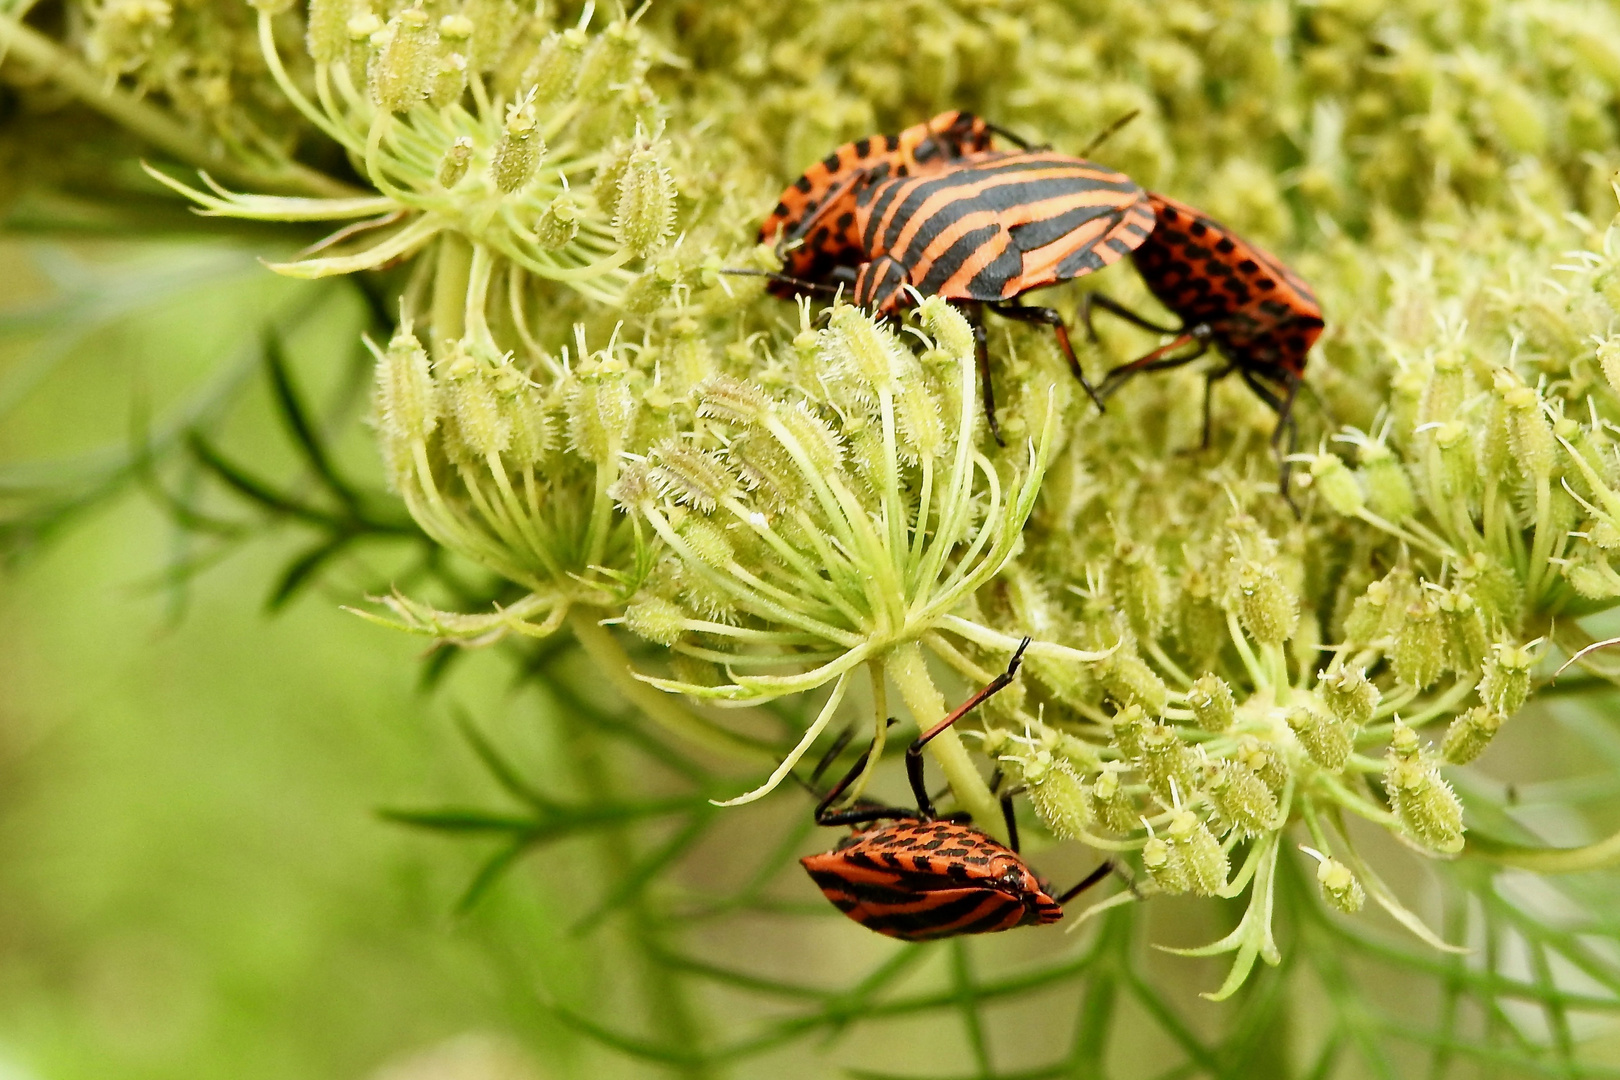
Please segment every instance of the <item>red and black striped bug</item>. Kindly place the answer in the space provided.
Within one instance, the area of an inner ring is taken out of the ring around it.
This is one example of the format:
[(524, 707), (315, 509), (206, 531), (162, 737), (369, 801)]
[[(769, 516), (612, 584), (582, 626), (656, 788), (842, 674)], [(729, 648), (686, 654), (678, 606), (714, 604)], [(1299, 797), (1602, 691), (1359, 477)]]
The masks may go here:
[(992, 136), (998, 134), (1022, 148), (1028, 144), (969, 112), (947, 111), (895, 134), (873, 136), (846, 143), (809, 168), (784, 191), (774, 209), (758, 229), (759, 243), (773, 243), (783, 263), (781, 278), (771, 281), (770, 292), (783, 298), (792, 298), (799, 290), (793, 282), (825, 282), (834, 267), (864, 262), (855, 223), (854, 185), (874, 169), (883, 166), (889, 176), (903, 176), (933, 170), (967, 156), (991, 150)]
[[(1062, 919), (1062, 905), (1112, 872), (1112, 864), (1105, 862), (1070, 890), (1056, 896), (1017, 853), (1017, 833), (1008, 792), (1001, 797), (1012, 846), (1005, 846), (969, 824), (965, 815), (938, 816), (925, 786), (922, 748), (932, 739), (1013, 680), (1030, 640), (1026, 637), (1016, 651), (1006, 671), (914, 741), (905, 754), (908, 774), (918, 810), (866, 805), (837, 810), (830, 807), (865, 767), (871, 748), (861, 754), (849, 772), (820, 800), (815, 810), (818, 825), (858, 827), (832, 851), (804, 857), (800, 861), (819, 888), (838, 909), (868, 929), (903, 940), (918, 941), (1052, 923)], [(823, 768), (842, 750), (842, 739), (823, 760)], [(889, 823), (863, 829), (859, 826), (880, 821)]]
[[(776, 295), (849, 290), (852, 301), (881, 315), (893, 314), (915, 295), (940, 295), (965, 307), (974, 325), (985, 408), (993, 436), (1000, 442), (980, 308), (984, 307), (1008, 318), (1051, 325), (1072, 372), (1101, 407), (1074, 354), (1063, 318), (1053, 309), (1012, 304), (1022, 293), (1089, 273), (1118, 260), (1146, 240), (1154, 225), (1146, 194), (1126, 176), (1082, 159), (1040, 150), (985, 152), (991, 132), (1007, 134), (969, 114), (947, 113), (877, 145), (866, 139), (840, 149), (795, 182), (761, 230), (762, 239), (776, 233), (785, 270), (769, 275)], [(1097, 142), (1130, 119), (1129, 115), (1112, 125)]]
[[(1303, 376), (1307, 354), (1325, 327), (1320, 306), (1308, 283), (1274, 257), (1189, 205), (1150, 191), (1148, 195), (1157, 223), (1148, 239), (1131, 253), (1133, 260), (1150, 291), (1183, 321), (1180, 328), (1161, 327), (1100, 293), (1088, 293), (1082, 304), (1082, 317), (1092, 341), (1097, 339), (1091, 323), (1092, 308), (1101, 308), (1149, 331), (1175, 335), (1173, 340), (1109, 372), (1098, 388), (1105, 399), (1136, 373), (1176, 367), (1200, 358), (1213, 344), (1227, 361), (1209, 375), (1205, 394), (1203, 445), (1210, 443), (1210, 392), (1215, 382), (1236, 371), (1249, 387), (1279, 415), (1270, 444), (1281, 457), (1280, 492), (1288, 499), (1289, 461), (1297, 436), (1292, 410)], [(1286, 433), (1288, 449), (1278, 446)]]

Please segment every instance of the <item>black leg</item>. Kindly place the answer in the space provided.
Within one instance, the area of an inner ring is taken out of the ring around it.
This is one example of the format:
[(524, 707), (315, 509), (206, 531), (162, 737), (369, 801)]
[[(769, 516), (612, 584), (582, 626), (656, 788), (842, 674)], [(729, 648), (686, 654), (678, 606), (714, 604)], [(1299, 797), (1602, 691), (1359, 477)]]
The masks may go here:
[(918, 812), (907, 809), (894, 807), (873, 807), (869, 806), (819, 812), (816, 818), (817, 825), (826, 826), (837, 826), (859, 824), (872, 821), (916, 819), (920, 816)]
[(1079, 152), (1076, 156), (1083, 158), (1087, 157), (1111, 137), (1139, 115), (1140, 110), (1133, 109), (1116, 119), (1096, 135)]
[(1112, 861), (1105, 861), (1074, 886), (1055, 899), (1060, 905), (1065, 904), (1079, 894), (1103, 880), (1115, 869)]
[(1297, 449), (1297, 427), (1293, 414), (1293, 408), (1302, 379), (1292, 372), (1285, 372), (1277, 377), (1285, 384), (1284, 394), (1278, 393), (1260, 381), (1252, 371), (1241, 368), (1241, 374), (1245, 382), (1258, 397), (1278, 414), (1278, 421), (1270, 440), (1270, 445), (1279, 463), (1279, 491), (1298, 519), (1303, 512), (1291, 497), (1290, 478), (1292, 463), (1289, 459)]
[(1001, 795), (1000, 804), (1009, 839), (1009, 848), (1015, 853), (1019, 852), (1020, 846), (1017, 823), (1011, 793)]
[[(1183, 333), (1170, 342), (1136, 359), (1111, 370), (1099, 386), (1099, 393), (1105, 401), (1131, 377), (1139, 373), (1171, 369), (1193, 362), (1203, 356), (1208, 348), (1208, 340), (1199, 336), (1196, 329), (1191, 332)], [(1189, 343), (1196, 343), (1192, 353), (1177, 357), (1166, 355)]]
[(1210, 374), (1207, 378), (1203, 406), (1203, 429), (1200, 450), (1208, 450), (1211, 443), (1212, 424), (1211, 419), (1211, 409), (1213, 389), (1215, 384), (1230, 374), (1235, 370), (1236, 365), (1229, 364), (1228, 366)]
[(813, 770), (810, 779), (812, 785), (818, 782), (824, 773), (844, 750), (853, 738), (854, 729), (852, 725), (843, 731), (835, 740), (833, 744), (819, 761)]
[(1179, 334), (1184, 332), (1183, 328), (1166, 327), (1152, 322), (1104, 294), (1093, 292), (1088, 292), (1083, 295), (1081, 306), (1081, 318), (1087, 330), (1089, 339), (1095, 343), (1097, 339), (1092, 322), (1091, 311), (1093, 307), (1100, 308), (1130, 323), (1148, 331), (1163, 334)]
[(958, 303), (959, 307), (967, 318), (973, 330), (975, 344), (976, 362), (980, 380), (984, 409), (990, 431), (998, 446), (1005, 446), (996, 416), (996, 410), (987, 345), (987, 339), (980, 308), (977, 303)]
[(935, 816), (932, 802), (926, 790), (922, 752), (927, 743), (986, 700), (1003, 689), (1013, 681), (1021, 664), (1023, 654), (1033, 639), (1027, 637), (1022, 640), (1009, 662), (1007, 669), (936, 724), (918, 737), (907, 750), (906, 761), (908, 777), (920, 810), (925, 817), (931, 818)]
[(1024, 322), (1045, 324), (1053, 329), (1061, 351), (1065, 357), (1073, 374), (1101, 412), (1104, 408), (1103, 401), (1086, 378), (1072, 347), (1065, 322), (1055, 309), (1040, 307), (1026, 307), (1009, 304), (990, 304), (991, 310), (1007, 318)]
[[(847, 811), (830, 811), (829, 809), (864, 769), (876, 744), (875, 737), (842, 778), (820, 798), (815, 809), (815, 819), (819, 825), (841, 823), (832, 819)], [(846, 732), (835, 744), (833, 751), (825, 756), (813, 775), (818, 776), (831, 762), (848, 742), (850, 733)], [(909, 810), (888, 816), (912, 816)], [(891, 726), (897, 721), (891, 717), (886, 722), (886, 727)]]

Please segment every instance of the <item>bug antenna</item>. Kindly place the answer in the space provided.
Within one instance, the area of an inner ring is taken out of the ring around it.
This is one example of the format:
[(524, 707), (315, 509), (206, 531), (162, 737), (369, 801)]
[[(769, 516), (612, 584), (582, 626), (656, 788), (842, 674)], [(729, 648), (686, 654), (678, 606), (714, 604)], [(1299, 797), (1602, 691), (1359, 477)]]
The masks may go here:
[(803, 290), (836, 295), (838, 289), (832, 286), (794, 277), (776, 272), (748, 269), (723, 268), (719, 272), (725, 275), (762, 277), (790, 285)]
[(1116, 119), (1099, 133), (1079, 152), (1078, 156), (1087, 157), (1121, 129), (1135, 119), (1140, 113), (1141, 109), (1133, 109)]
[(1029, 141), (1005, 128), (987, 121), (984, 128), (991, 133), (1003, 138), (1024, 150), (1030, 149), (1032, 145)]

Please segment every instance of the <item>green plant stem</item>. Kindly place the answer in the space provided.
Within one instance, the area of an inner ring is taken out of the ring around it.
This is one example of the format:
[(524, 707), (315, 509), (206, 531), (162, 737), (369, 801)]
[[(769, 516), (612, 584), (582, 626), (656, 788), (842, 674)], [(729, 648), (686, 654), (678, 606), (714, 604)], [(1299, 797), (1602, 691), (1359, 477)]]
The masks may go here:
[(231, 182), (256, 189), (342, 199), (365, 193), (290, 160), (273, 169), (256, 168), (223, 155), (158, 107), (119, 88), (112, 80), (93, 70), (48, 37), (10, 17), (0, 16), (0, 52), (28, 63), (77, 100), (170, 155)]
[(1506, 865), (1541, 873), (1570, 873), (1611, 868), (1620, 864), (1620, 833), (1616, 833), (1594, 843), (1572, 848), (1539, 847), (1515, 844), (1470, 834), (1465, 850), (1469, 853)]
[(776, 765), (774, 756), (726, 731), (704, 721), (680, 705), (676, 697), (647, 685), (635, 677), (629, 657), (608, 629), (598, 624), (594, 614), (577, 610), (569, 616), (569, 626), (579, 644), (595, 664), (598, 674), (615, 688), (630, 704), (664, 729), (692, 744), (735, 760)]
[[(927, 748), (944, 773), (959, 804), (973, 816), (976, 827), (1005, 843), (1008, 839), (997, 801), (977, 769), (954, 728), (948, 728), (933, 738)], [(893, 650), (885, 660), (886, 672), (895, 683), (921, 731), (925, 731), (944, 718), (947, 712), (943, 697), (929, 676), (921, 649), (916, 642), (908, 642)]]
[(460, 339), (464, 335), (468, 288), (472, 272), (473, 250), (467, 241), (458, 234), (449, 231), (440, 234), (434, 277), (431, 307), (432, 339), (435, 354), (442, 354), (450, 342)]

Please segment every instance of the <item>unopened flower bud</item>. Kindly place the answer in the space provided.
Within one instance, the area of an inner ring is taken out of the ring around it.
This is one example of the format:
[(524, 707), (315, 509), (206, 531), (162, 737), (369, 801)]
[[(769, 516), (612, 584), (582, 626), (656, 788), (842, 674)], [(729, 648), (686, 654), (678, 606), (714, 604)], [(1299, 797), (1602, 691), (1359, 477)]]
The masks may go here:
[(1280, 645), (1294, 633), (1299, 617), (1297, 597), (1271, 565), (1254, 560), (1247, 560), (1239, 567), (1236, 579), (1236, 613), (1245, 630), (1260, 644)]
[(1154, 716), (1162, 715), (1168, 700), (1168, 688), (1152, 668), (1138, 657), (1119, 650), (1098, 665), (1098, 678), (1108, 695), (1121, 705), (1134, 705)]
[(498, 190), (508, 194), (516, 192), (528, 185), (539, 162), (547, 151), (544, 141), (535, 130), (536, 122), (532, 103), (524, 101), (509, 106), (502, 140), (497, 146), (490, 165), (491, 176)]
[(1192, 753), (1173, 728), (1155, 721), (1144, 728), (1141, 738), (1141, 754), (1137, 761), (1139, 772), (1153, 794), (1163, 803), (1169, 805), (1179, 797), (1184, 797), (1192, 790), (1194, 778)]
[(1334, 908), (1347, 914), (1354, 914), (1362, 908), (1365, 900), (1365, 892), (1358, 879), (1343, 863), (1331, 858), (1324, 858), (1318, 865), (1316, 876), (1324, 899)]
[(610, 361), (582, 365), (564, 390), (570, 447), (600, 468), (616, 460), (635, 415), (635, 402), (628, 387), (623, 362)]
[(471, 38), (475, 29), (473, 21), (464, 14), (452, 13), (444, 16), (439, 20), (438, 31), (441, 39), (457, 46)]
[(1432, 372), (1425, 387), (1417, 419), (1420, 424), (1444, 423), (1453, 420), (1460, 414), (1467, 390), (1465, 358), (1456, 351), (1448, 349), (1439, 353), (1434, 359)]
[(1265, 785), (1275, 792), (1283, 790), (1289, 778), (1288, 767), (1277, 747), (1271, 743), (1253, 736), (1244, 736), (1232, 755), (1232, 760), (1244, 765), (1260, 778)]
[(1437, 763), (1421, 750), (1409, 756), (1392, 749), (1387, 758), (1385, 785), (1394, 811), (1411, 836), (1427, 847), (1443, 853), (1454, 853), (1461, 850), (1464, 842), (1461, 804), (1450, 787), (1440, 775)]
[(317, 64), (332, 65), (346, 61), (349, 55), (350, 39), (347, 29), (349, 21), (356, 13), (354, 0), (310, 0), (307, 18), (306, 42), (310, 56)]
[(551, 201), (536, 221), (534, 228), (537, 243), (543, 248), (554, 250), (571, 243), (578, 234), (583, 208), (579, 199), (568, 191), (564, 191)]
[(711, 567), (724, 568), (735, 559), (735, 551), (724, 529), (703, 516), (694, 514), (686, 516), (677, 530), (698, 560)]
[(1379, 442), (1363, 446), (1361, 453), (1361, 472), (1366, 485), (1368, 505), (1374, 513), (1387, 520), (1398, 524), (1410, 518), (1416, 511), (1416, 501), (1405, 466), (1388, 447)]
[(426, 440), (436, 427), (439, 415), (439, 394), (433, 380), (428, 356), (417, 338), (406, 328), (401, 328), (390, 342), (386, 351), (377, 355), (377, 411), (381, 428), (389, 439), (404, 443)]
[(1536, 661), (1530, 650), (1521, 646), (1499, 644), (1494, 646), (1484, 665), (1482, 678), (1477, 688), (1481, 699), (1492, 711), (1509, 717), (1516, 713), (1526, 700), (1530, 687), (1530, 671)]
[(1365, 504), (1365, 496), (1357, 479), (1338, 456), (1328, 453), (1321, 453), (1313, 458), (1310, 467), (1314, 487), (1333, 510), (1343, 516), (1355, 516)]
[(369, 85), (368, 67), (372, 52), (374, 39), (383, 33), (384, 25), (380, 17), (369, 11), (362, 11), (348, 19), (344, 26), (344, 31), (348, 41), (346, 60), (352, 78), (364, 89)]
[(1466, 592), (1453, 590), (1441, 594), (1438, 598), (1442, 618), (1445, 623), (1450, 647), (1450, 657), (1447, 666), (1456, 671), (1468, 671), (1480, 665), (1485, 658), (1489, 645), (1489, 631), (1480, 608)]
[(1115, 716), (1110, 732), (1112, 742), (1123, 758), (1133, 761), (1141, 757), (1143, 750), (1143, 738), (1148, 726), (1148, 721), (1142, 709), (1133, 705), (1122, 710)]
[(1390, 658), (1397, 679), (1408, 686), (1423, 689), (1433, 684), (1446, 669), (1449, 643), (1438, 603), (1426, 590), (1407, 606), (1404, 620), (1395, 633)]
[(574, 88), (585, 51), (590, 39), (583, 30), (572, 28), (565, 31), (549, 33), (540, 44), (534, 60), (523, 76), (523, 82), (530, 87), (535, 103), (548, 105)]
[(578, 91), (586, 95), (601, 94), (624, 83), (633, 74), (641, 32), (638, 24), (621, 20), (611, 25), (595, 39), (578, 80)]
[(1448, 728), (1442, 744), (1441, 753), (1445, 760), (1452, 764), (1467, 764), (1479, 757), (1489, 744), (1505, 720), (1503, 715), (1485, 706), (1478, 706), (1459, 715)]
[(1162, 568), (1152, 549), (1138, 544), (1125, 543), (1117, 554), (1113, 578), (1115, 602), (1126, 615), (1134, 632), (1142, 640), (1156, 640), (1163, 632), (1168, 611), (1168, 585)]
[(1312, 760), (1327, 771), (1336, 772), (1344, 767), (1353, 749), (1353, 733), (1351, 728), (1332, 717), (1323, 715), (1312, 709), (1300, 706), (1289, 709), (1286, 717), (1287, 723)]
[(680, 504), (690, 506), (704, 513), (710, 513), (722, 502), (729, 500), (738, 491), (738, 481), (725, 459), (715, 452), (699, 450), (683, 442), (671, 440), (657, 448), (653, 478), (663, 487), (665, 495)]
[(974, 332), (970, 323), (956, 306), (938, 296), (930, 296), (919, 306), (918, 315), (923, 328), (939, 348), (956, 359), (971, 356), (976, 352)]
[(1235, 716), (1235, 701), (1229, 685), (1217, 675), (1209, 672), (1196, 680), (1187, 692), (1187, 700), (1199, 727), (1210, 732), (1226, 731), (1233, 723)]
[(1541, 398), (1533, 388), (1524, 385), (1504, 371), (1498, 371), (1496, 386), (1502, 402), (1507, 410), (1508, 434), (1513, 453), (1521, 470), (1527, 475), (1541, 478), (1550, 477), (1557, 460), (1558, 446), (1542, 407)]
[(1173, 815), (1166, 831), (1172, 861), (1178, 864), (1178, 877), (1185, 882), (1188, 890), (1198, 895), (1209, 896), (1215, 894), (1225, 886), (1230, 867), (1226, 854), (1205, 823), (1189, 810), (1180, 810)]
[(620, 182), (613, 226), (617, 243), (637, 254), (646, 255), (661, 245), (673, 229), (676, 191), (671, 175), (651, 149), (643, 149), (631, 154)]
[(1327, 672), (1318, 672), (1318, 689), (1329, 710), (1341, 722), (1353, 729), (1359, 729), (1371, 721), (1381, 697), (1379, 690), (1366, 676), (1365, 670), (1359, 667), (1346, 667), (1335, 664)]
[(1207, 784), (1207, 790), (1222, 818), (1245, 837), (1261, 836), (1276, 826), (1277, 803), (1275, 794), (1252, 768), (1239, 761), (1222, 759), (1214, 767), (1214, 774)]
[(438, 109), (445, 108), (459, 101), (467, 87), (467, 76), (468, 64), (465, 54), (458, 52), (442, 52), (437, 61), (428, 94), (429, 104)]
[(1478, 484), (1478, 470), (1473, 451), (1473, 436), (1467, 425), (1459, 421), (1452, 421), (1441, 425), (1435, 432), (1434, 441), (1440, 452), (1443, 490), (1448, 497), (1465, 499), (1472, 496)]
[(1037, 815), (1054, 836), (1065, 839), (1082, 839), (1090, 823), (1091, 815), (1083, 785), (1067, 760), (1057, 758), (1047, 749), (1039, 749), (1030, 759), (1019, 761), (1031, 803)]
[(1111, 831), (1120, 834), (1127, 834), (1139, 826), (1140, 820), (1137, 809), (1120, 782), (1118, 774), (1112, 771), (1103, 771), (1091, 786), (1091, 806), (1093, 817)]
[(1610, 387), (1616, 394), (1620, 394), (1620, 333), (1608, 337), (1597, 347), (1597, 357), (1604, 377)]
[(1172, 859), (1171, 846), (1164, 838), (1150, 837), (1142, 849), (1141, 856), (1143, 867), (1158, 888), (1169, 895), (1184, 893), (1188, 887), (1184, 867), (1179, 860)]
[(684, 625), (689, 616), (679, 606), (664, 598), (652, 596), (633, 603), (625, 609), (624, 620), (625, 626), (639, 637), (666, 647), (676, 645), (686, 630)]
[(387, 23), (388, 35), (371, 66), (369, 78), (373, 99), (379, 108), (392, 113), (404, 113), (425, 101), (436, 70), (437, 54), (436, 33), (425, 10), (419, 6), (402, 11)]
[(455, 420), (457, 434), (473, 454), (482, 459), (506, 450), (510, 443), (511, 433), (510, 419), (503, 412), (489, 365), (473, 353), (465, 340), (451, 343), (450, 352), (438, 362), (443, 369), (443, 395)]
[(698, 415), (705, 418), (719, 420), (735, 426), (750, 427), (760, 424), (771, 413), (771, 399), (753, 384), (727, 375), (714, 375), (697, 385)]
[(461, 136), (454, 141), (442, 159), (438, 176), (439, 182), (446, 190), (454, 187), (467, 173), (473, 153), (473, 142), (470, 137)]

